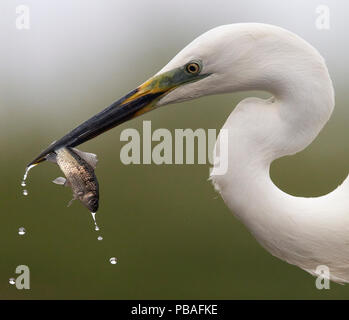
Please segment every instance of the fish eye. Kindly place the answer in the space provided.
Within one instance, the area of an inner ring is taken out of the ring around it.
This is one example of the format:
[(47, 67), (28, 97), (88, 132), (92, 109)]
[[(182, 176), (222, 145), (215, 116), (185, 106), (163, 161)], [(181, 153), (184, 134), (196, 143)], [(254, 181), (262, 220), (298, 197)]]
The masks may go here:
[(93, 211), (94, 212), (96, 212), (98, 210), (99, 204), (98, 198), (92, 197), (88, 200), (88, 201), (87, 205), (89, 209)]
[(88, 203), (91, 205), (94, 205), (97, 201), (97, 199), (96, 198), (93, 198), (89, 199)]
[(96, 197), (92, 197), (88, 200), (88, 204), (91, 206), (94, 206), (98, 204), (98, 199)]
[(186, 71), (191, 74), (198, 74), (201, 70), (200, 65), (196, 62), (191, 62), (186, 65)]

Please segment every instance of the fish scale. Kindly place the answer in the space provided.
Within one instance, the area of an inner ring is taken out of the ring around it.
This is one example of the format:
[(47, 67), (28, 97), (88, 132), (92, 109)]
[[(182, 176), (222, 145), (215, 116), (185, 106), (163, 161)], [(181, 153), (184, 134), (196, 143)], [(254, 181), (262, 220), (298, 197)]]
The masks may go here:
[(58, 184), (63, 184), (72, 188), (73, 194), (73, 200), (78, 199), (92, 212), (96, 212), (98, 210), (99, 192), (99, 185), (94, 171), (97, 161), (95, 155), (83, 152), (76, 149), (63, 147), (55, 151), (55, 155), (49, 160), (56, 162), (64, 174), (66, 178), (57, 178), (54, 182)]

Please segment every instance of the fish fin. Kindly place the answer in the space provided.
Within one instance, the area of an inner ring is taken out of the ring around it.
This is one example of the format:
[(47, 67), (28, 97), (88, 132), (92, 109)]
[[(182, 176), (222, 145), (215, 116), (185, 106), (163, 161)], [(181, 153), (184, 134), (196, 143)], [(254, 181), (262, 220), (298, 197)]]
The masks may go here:
[(57, 164), (57, 162), (56, 157), (57, 157), (56, 153), (52, 152), (53, 153), (50, 153), (45, 157), (47, 161), (52, 162)]
[(90, 165), (91, 165), (93, 169), (95, 169), (97, 165), (98, 159), (97, 160), (97, 155), (92, 153), (84, 152), (75, 148), (73, 148), (71, 149), (75, 152)]
[(63, 177), (59, 177), (55, 179), (52, 182), (56, 184), (65, 186), (69, 186), (69, 182)]
[(73, 195), (73, 198), (68, 202), (67, 207), (70, 207), (74, 200), (78, 199), (76, 195)]
[[(47, 161), (54, 162), (52, 163), (57, 163), (56, 157), (56, 153), (52, 152), (50, 153), (45, 157)], [(56, 141), (54, 141), (49, 145), (53, 145), (57, 140), (54, 140)]]

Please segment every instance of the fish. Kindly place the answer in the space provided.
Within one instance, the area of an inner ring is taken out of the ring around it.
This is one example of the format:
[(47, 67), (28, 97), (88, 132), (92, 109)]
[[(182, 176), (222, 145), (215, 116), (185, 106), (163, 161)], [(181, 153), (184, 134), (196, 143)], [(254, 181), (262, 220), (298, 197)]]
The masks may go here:
[(69, 207), (73, 201), (77, 199), (91, 212), (96, 213), (99, 206), (99, 186), (97, 178), (94, 172), (98, 161), (96, 154), (81, 151), (75, 148), (61, 147), (48, 155), (45, 159), (57, 164), (66, 177), (57, 177), (52, 182), (56, 184), (72, 188), (73, 198), (68, 204)]

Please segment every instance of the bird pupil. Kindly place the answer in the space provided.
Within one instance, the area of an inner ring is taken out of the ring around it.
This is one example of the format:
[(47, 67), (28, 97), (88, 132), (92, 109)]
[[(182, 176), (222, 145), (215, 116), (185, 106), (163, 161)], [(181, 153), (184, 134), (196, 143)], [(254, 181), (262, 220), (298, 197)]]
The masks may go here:
[(188, 67), (189, 72), (194, 73), (196, 73), (198, 70), (198, 68), (196, 64), (190, 64)]

